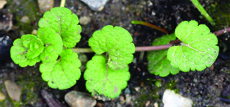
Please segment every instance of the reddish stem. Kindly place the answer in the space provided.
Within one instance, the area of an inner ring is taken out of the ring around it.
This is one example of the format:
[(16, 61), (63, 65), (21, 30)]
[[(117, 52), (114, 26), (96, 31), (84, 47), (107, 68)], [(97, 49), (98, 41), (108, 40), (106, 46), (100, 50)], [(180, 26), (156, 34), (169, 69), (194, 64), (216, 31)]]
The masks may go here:
[(230, 32), (230, 27), (227, 28), (214, 32), (215, 35), (218, 36), (223, 34), (227, 32)]
[[(171, 41), (170, 44), (166, 45), (154, 46), (150, 46), (136, 47), (136, 51), (147, 51), (158, 50), (167, 49), (173, 45), (174, 44), (182, 42), (179, 40), (173, 40), (175, 41)], [(221, 35), (227, 32), (230, 32), (230, 27), (214, 32), (213, 34), (215, 34), (217, 36)]]
[[(141, 51), (145, 51), (160, 50), (167, 49), (173, 45), (174, 44), (182, 42), (179, 40), (173, 40), (175, 41), (171, 41), (170, 44), (165, 45), (153, 46), (148, 46), (136, 47), (136, 52)], [(230, 32), (230, 27), (214, 32), (215, 35), (218, 36), (223, 34), (227, 32)], [(74, 52), (84, 53), (87, 52), (94, 52), (89, 48), (85, 49), (77, 48), (72, 49), (74, 50)]]
[(173, 45), (174, 44), (167, 44), (169, 45), (165, 45), (153, 46), (146, 46), (140, 47), (136, 47), (136, 51), (135, 49), (136, 53), (138, 51), (147, 51), (158, 50), (167, 49)]

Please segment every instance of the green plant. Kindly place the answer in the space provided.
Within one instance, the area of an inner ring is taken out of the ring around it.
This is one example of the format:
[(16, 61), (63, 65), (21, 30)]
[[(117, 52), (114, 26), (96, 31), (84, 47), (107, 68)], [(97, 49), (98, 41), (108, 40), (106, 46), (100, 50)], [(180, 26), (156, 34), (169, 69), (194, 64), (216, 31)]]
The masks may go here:
[[(130, 78), (129, 68), (128, 64), (132, 62), (133, 58), (132, 54), (136, 51), (143, 51), (143, 49), (149, 50), (150, 48), (155, 49), (166, 49), (172, 47), (168, 50), (165, 50), (148, 53), (148, 58), (152, 63), (151, 59), (158, 62), (151, 65), (149, 65), (150, 72), (162, 76), (166, 76), (169, 74), (177, 74), (181, 70), (186, 72), (190, 70), (200, 70), (205, 69), (206, 66), (210, 66), (215, 60), (218, 54), (217, 39), (214, 34), (211, 34), (207, 26), (203, 25), (198, 25), (197, 21), (185, 21), (177, 26), (175, 34), (167, 35), (157, 39), (153, 43), (154, 46), (146, 47), (136, 47), (134, 46), (132, 37), (128, 31), (120, 27), (108, 25), (99, 30), (95, 31), (88, 42), (91, 49), (84, 49), (88, 52), (95, 52), (96, 54), (86, 65), (86, 69), (84, 73), (84, 77), (86, 81), (86, 87), (89, 92), (92, 92), (92, 96), (102, 95), (109, 98), (116, 98), (127, 85), (127, 82)], [(75, 45), (79, 42), (81, 38), (80, 34), (81, 30), (81, 26), (79, 24), (78, 17), (68, 9), (63, 7), (56, 7), (46, 12), (43, 17), (38, 21), (39, 28), (36, 35), (27, 34), (15, 40), (11, 49), (11, 56), (13, 61), (22, 67), (35, 65), (37, 62), (42, 61), (39, 69), (42, 74), (43, 80), (48, 82), (48, 84), (51, 88), (66, 89), (74, 85), (81, 75), (81, 72), (79, 68), (81, 64), (77, 54), (78, 52), (82, 52), (81, 49), (74, 49)], [(172, 46), (169, 42), (176, 39), (177, 36), (182, 42), (179, 46)], [(194, 55), (188, 54), (190, 53), (194, 53)], [(155, 46), (157, 45), (164, 45), (162, 46)], [(153, 68), (150, 66), (156, 66)]]
[(129, 80), (130, 76), (128, 64), (132, 62), (133, 58), (133, 55), (132, 55), (135, 51), (135, 47), (133, 43), (131, 42), (133, 41), (132, 37), (128, 31), (120, 27), (114, 27), (110, 25), (108, 25), (99, 30), (94, 32), (92, 37), (89, 40), (89, 45), (96, 54), (87, 64), (86, 66), (87, 68), (85, 72), (84, 77), (86, 81), (86, 87), (89, 92), (92, 92), (92, 95), (96, 95), (94, 94), (97, 93), (100, 95), (103, 95), (110, 98), (115, 98), (120, 95), (122, 89), (124, 89), (127, 85), (127, 81)]
[[(81, 64), (79, 59), (77, 53), (73, 52), (72, 48), (80, 41), (81, 26), (79, 24), (78, 18), (74, 13), (73, 15), (69, 9), (62, 7), (56, 7), (45, 13), (38, 23), (39, 27), (40, 27), (37, 32), (37, 36), (29, 34), (24, 35), (20, 38), (15, 40), (11, 49), (11, 56), (13, 61), (18, 64), (22, 67), (35, 65), (37, 62), (42, 61), (39, 69), (42, 74), (43, 80), (48, 82), (48, 85), (52, 88), (65, 89), (69, 88), (74, 85), (81, 75), (81, 72), (79, 68)], [(87, 88), (94, 96), (96, 92), (106, 97), (113, 98), (117, 97), (126, 86), (130, 76), (128, 64), (132, 62), (133, 58), (133, 53), (135, 52), (135, 48), (132, 37), (127, 30), (120, 27), (115, 27), (108, 25), (101, 30), (95, 31), (93, 35), (89, 40), (89, 45), (96, 54), (87, 64), (87, 68), (83, 77), (87, 80), (86, 85)]]
[[(153, 45), (162, 45), (167, 44), (172, 40), (174, 40), (176, 35), (176, 37), (181, 41), (180, 45), (175, 46), (171, 46), (168, 50), (163, 50), (154, 52), (149, 52), (148, 55), (148, 59), (150, 63), (149, 62), (148, 68), (150, 72), (163, 77), (167, 76), (170, 73), (175, 75), (176, 74), (181, 70), (181, 71), (186, 72), (191, 71), (189, 70), (196, 71), (194, 70), (200, 71), (204, 70), (206, 67), (210, 67), (213, 64), (217, 57), (219, 52), (219, 48), (217, 45), (218, 41), (216, 36), (212, 33), (211, 34), (209, 29), (206, 25), (202, 24), (198, 26), (198, 22), (197, 22), (193, 20), (191, 21), (184, 21), (179, 24), (176, 28), (175, 31), (175, 37), (173, 34), (161, 37), (161, 38), (156, 39), (153, 43)], [(166, 57), (167, 54), (167, 59)], [(154, 67), (152, 66), (155, 65)]]
[[(162, 77), (168, 76), (170, 73), (175, 75), (176, 74), (180, 71), (178, 68), (173, 67), (170, 63), (170, 62), (167, 58), (168, 49), (163, 49), (165, 50), (149, 51), (147, 55), (148, 62), (149, 60), (148, 65), (148, 71), (152, 74), (158, 75)], [(175, 34), (171, 34), (169, 35), (165, 35), (161, 37), (154, 40), (152, 44), (153, 46), (164, 45), (169, 44), (169, 42), (175, 40), (176, 38)]]
[(81, 64), (77, 54), (68, 48), (73, 48), (80, 39), (81, 26), (76, 24), (79, 24), (78, 17), (74, 14), (68, 9), (63, 7), (58, 7), (52, 9), (44, 14), (43, 18), (40, 19), (39, 24), (39, 28), (37, 32), (37, 36), (29, 34), (24, 35), (20, 38), (15, 40), (11, 49), (11, 57), (14, 62), (22, 67), (24, 67), (28, 65), (31, 66), (35, 65), (37, 62), (42, 61), (42, 63), (39, 68), (42, 75), (43, 80), (47, 81), (49, 86), (52, 88), (65, 89), (69, 88), (75, 84), (80, 77), (81, 73), (79, 68)]

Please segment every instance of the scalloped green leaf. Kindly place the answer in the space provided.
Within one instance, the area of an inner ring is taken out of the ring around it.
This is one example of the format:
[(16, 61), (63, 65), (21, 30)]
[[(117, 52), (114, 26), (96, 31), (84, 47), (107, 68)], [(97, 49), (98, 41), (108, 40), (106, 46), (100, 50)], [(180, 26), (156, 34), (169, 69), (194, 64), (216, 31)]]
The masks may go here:
[(97, 54), (102, 54), (106, 52), (109, 56), (107, 64), (108, 64), (110, 68), (115, 69), (121, 69), (127, 67), (129, 63), (131, 63), (133, 59), (133, 55), (132, 55), (135, 51), (135, 47), (133, 43), (131, 42), (133, 41), (132, 37), (128, 31), (121, 27), (115, 26), (114, 28), (112, 25), (108, 25), (99, 30), (98, 30), (94, 32), (92, 37), (88, 40), (89, 45), (93, 51)]
[(45, 27), (41, 28), (39, 28), (37, 32), (37, 36), (42, 40), (45, 45), (44, 51), (41, 53), (40, 58), (43, 62), (47, 62), (56, 61), (58, 57), (61, 53), (63, 49), (63, 43), (61, 38), (58, 33), (56, 33), (53, 29)]
[(71, 87), (75, 84), (76, 84), (76, 80), (77, 80), (80, 78), (81, 74), (81, 72), (79, 68), (81, 65), (81, 63), (79, 59), (78, 60), (78, 55), (70, 49), (66, 49), (64, 50), (63, 50), (60, 56), (60, 59), (56, 61), (48, 62), (43, 62), (40, 66), (40, 72), (42, 73), (42, 77), (44, 81), (47, 81), (49, 86), (52, 88), (57, 88), (61, 90), (70, 88)]
[(36, 63), (40, 61), (39, 55), (43, 52), (44, 46), (43, 42), (38, 38), (36, 36), (29, 34), (25, 34), (27, 35), (24, 35), (20, 38), (15, 40), (12, 47), (11, 48), (10, 52), (12, 60), (17, 64), (18, 64), (22, 67), (31, 66), (35, 65)]
[[(168, 49), (164, 49), (166, 50), (149, 51), (147, 55), (148, 63), (148, 71), (152, 74), (158, 75), (162, 77), (165, 77), (169, 75), (170, 73), (174, 75), (178, 73), (180, 70), (177, 68), (173, 67), (170, 63), (170, 62), (167, 58), (167, 53)], [(170, 42), (171, 41), (176, 39), (175, 34), (171, 34), (169, 35), (165, 35), (161, 37), (156, 39), (153, 41), (152, 46), (156, 46), (169, 44)]]
[(59, 7), (54, 7), (56, 8), (52, 8), (51, 10), (44, 13), (43, 18), (40, 19), (38, 24), (40, 28), (41, 27), (46, 27), (51, 28), (62, 37), (64, 47), (71, 48), (72, 48), (80, 41), (81, 37), (81, 35), (80, 34), (82, 29), (80, 25), (78, 25), (79, 21), (78, 17), (74, 14), (72, 14), (71, 10), (67, 9), (69, 8)]
[(184, 21), (182, 22), (176, 27), (175, 34), (177, 38), (183, 42), (178, 46), (174, 46), (170, 47), (167, 54), (167, 58), (171, 61), (171, 65), (185, 72), (187, 72), (191, 69), (193, 71), (195, 70), (200, 71), (204, 70), (206, 67), (210, 67), (213, 64), (217, 57), (219, 52), (218, 41), (217, 37), (212, 33), (211, 33), (209, 29), (206, 25), (202, 24), (198, 25), (198, 22), (197, 22), (193, 20), (191, 21)]
[(111, 98), (115, 98), (119, 96), (121, 92), (121, 90), (125, 88), (127, 86), (127, 82), (130, 78), (129, 67), (126, 67), (122, 69), (114, 70), (110, 68), (106, 65), (106, 56), (102, 55), (95, 55), (87, 64), (86, 66), (87, 68), (84, 74), (84, 77), (86, 81), (86, 87), (89, 92), (92, 92), (92, 96), (96, 95), (94, 94), (96, 93), (103, 96)]

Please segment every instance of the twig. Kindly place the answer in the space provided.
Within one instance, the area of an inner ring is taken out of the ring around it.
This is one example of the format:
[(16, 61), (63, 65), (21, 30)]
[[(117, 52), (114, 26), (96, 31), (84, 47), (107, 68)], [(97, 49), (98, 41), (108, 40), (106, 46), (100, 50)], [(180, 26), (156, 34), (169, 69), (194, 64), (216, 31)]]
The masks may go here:
[(66, 0), (61, 0), (60, 7), (64, 7), (65, 5)]

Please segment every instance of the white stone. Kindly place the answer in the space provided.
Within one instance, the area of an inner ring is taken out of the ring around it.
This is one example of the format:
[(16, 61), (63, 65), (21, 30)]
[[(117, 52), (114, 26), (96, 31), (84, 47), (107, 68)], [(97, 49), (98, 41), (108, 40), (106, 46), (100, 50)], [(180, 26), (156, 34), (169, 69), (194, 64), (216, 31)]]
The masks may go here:
[(164, 107), (192, 107), (192, 103), (193, 103), (191, 99), (187, 98), (175, 93), (174, 91), (167, 89), (166, 90), (163, 95), (163, 100), (162, 98), (164, 105)]
[(0, 9), (2, 9), (7, 2), (6, 0), (0, 0)]

